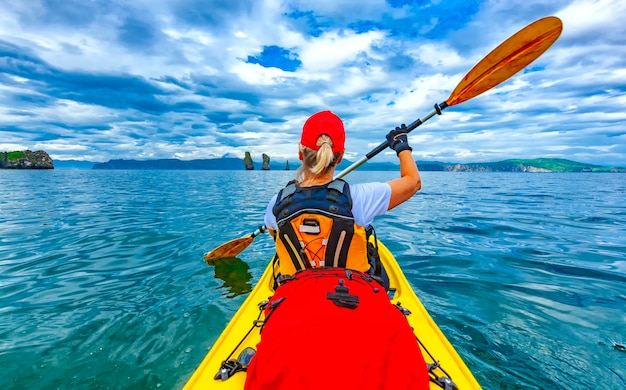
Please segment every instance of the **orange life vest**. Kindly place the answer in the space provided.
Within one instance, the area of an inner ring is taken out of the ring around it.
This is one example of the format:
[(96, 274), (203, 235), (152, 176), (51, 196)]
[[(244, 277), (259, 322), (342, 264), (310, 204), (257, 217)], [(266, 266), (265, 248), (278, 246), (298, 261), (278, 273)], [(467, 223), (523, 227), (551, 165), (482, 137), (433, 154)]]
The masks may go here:
[(292, 181), (279, 192), (273, 211), (277, 221), (276, 249), (280, 264), (280, 275), (292, 275), (304, 269), (327, 267), (337, 267), (366, 272), (370, 269), (367, 247), (368, 236), (365, 228), (356, 224), (351, 210), (352, 202), (348, 183), (339, 178), (325, 185), (308, 187), (300, 187)]

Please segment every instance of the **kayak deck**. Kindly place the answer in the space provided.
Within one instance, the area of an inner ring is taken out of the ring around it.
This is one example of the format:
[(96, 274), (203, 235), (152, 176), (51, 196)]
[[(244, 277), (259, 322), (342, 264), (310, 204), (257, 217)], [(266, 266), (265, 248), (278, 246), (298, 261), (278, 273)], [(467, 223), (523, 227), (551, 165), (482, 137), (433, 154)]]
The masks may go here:
[[(379, 242), (379, 253), (390, 280), (390, 294), (392, 303), (399, 304), (410, 311), (407, 319), (419, 340), (424, 359), (431, 368), (430, 389), (442, 389), (446, 379), (450, 379), (460, 390), (481, 388), (461, 358), (440, 330), (414, 292), (394, 257), (383, 244)], [(236, 359), (246, 347), (255, 348), (260, 341), (259, 327), (254, 327), (255, 321), (264, 318), (260, 314), (259, 303), (268, 300), (273, 294), (273, 276), (272, 263), (271, 261), (258, 283), (248, 296), (184, 387), (185, 390), (196, 389), (243, 389), (245, 381), (245, 372), (237, 372), (226, 380), (214, 379), (220, 370), (223, 360)], [(436, 383), (435, 378), (440, 378), (440, 384)]]

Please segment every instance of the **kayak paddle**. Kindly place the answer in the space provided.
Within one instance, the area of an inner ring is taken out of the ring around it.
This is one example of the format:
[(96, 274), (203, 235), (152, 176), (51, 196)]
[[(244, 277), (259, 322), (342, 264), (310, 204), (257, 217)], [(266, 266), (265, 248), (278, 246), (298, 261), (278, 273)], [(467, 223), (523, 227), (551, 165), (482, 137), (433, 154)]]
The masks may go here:
[[(456, 105), (471, 99), (500, 84), (527, 66), (547, 50), (558, 38), (562, 31), (562, 23), (560, 19), (552, 15), (538, 20), (526, 26), (503, 42), (486, 56), (469, 71), (443, 103), (435, 104), (434, 110), (423, 118), (418, 119), (406, 127), (409, 132), (413, 130), (434, 116), (441, 115), (443, 109)], [(237, 256), (251, 244), (255, 237), (263, 233), (268, 229), (263, 225), (250, 235), (232, 240), (216, 248), (204, 256), (205, 261)], [(342, 178), (387, 148), (389, 143), (383, 142), (360, 160), (354, 163), (335, 176), (335, 178)]]

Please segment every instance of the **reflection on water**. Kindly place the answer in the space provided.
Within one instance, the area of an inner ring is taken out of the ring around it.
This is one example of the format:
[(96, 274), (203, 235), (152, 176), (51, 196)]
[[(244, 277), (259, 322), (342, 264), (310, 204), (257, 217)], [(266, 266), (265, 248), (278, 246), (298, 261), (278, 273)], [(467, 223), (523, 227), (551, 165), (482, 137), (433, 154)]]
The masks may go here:
[(218, 288), (227, 290), (226, 297), (233, 298), (240, 295), (249, 293), (252, 289), (252, 285), (250, 282), (252, 278), (249, 265), (239, 258), (234, 257), (232, 258), (223, 258), (209, 262), (209, 265), (214, 265), (215, 278), (219, 279), (225, 283)]

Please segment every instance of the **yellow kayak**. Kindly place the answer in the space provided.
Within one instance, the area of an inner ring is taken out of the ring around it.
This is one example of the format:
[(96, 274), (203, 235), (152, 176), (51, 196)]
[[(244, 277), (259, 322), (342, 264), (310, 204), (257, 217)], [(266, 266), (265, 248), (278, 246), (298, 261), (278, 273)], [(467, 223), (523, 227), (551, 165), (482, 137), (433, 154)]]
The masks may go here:
[[(274, 284), (272, 263), (271, 261), (261, 278), (186, 384), (184, 389), (243, 389), (246, 378), (246, 374), (237, 360), (242, 354), (241, 360), (245, 361), (247, 348), (255, 348), (260, 341), (259, 324), (263, 317), (258, 305), (267, 300), (273, 293)], [(455, 385), (459, 390), (472, 389), (481, 389), (473, 375), (431, 317), (412, 289), (394, 257), (383, 244), (379, 242), (379, 254), (389, 276), (391, 301), (395, 304), (401, 303), (402, 307), (410, 311), (407, 318), (419, 340), (423, 356), (428, 366), (431, 380), (429, 389), (453, 389)]]

